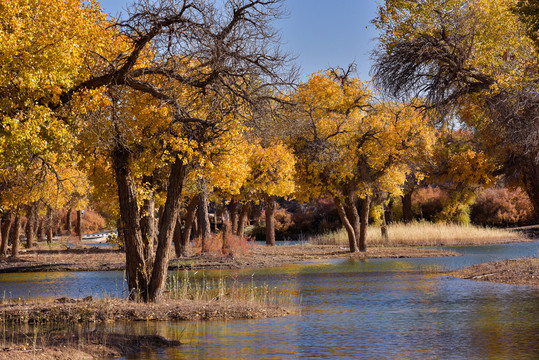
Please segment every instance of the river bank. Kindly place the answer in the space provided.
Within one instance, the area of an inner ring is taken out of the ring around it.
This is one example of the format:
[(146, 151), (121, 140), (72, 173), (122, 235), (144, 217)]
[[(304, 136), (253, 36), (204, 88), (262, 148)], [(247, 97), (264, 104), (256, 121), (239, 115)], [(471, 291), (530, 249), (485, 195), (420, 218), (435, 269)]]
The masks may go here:
[[(457, 256), (457, 253), (441, 250), (418, 247), (370, 247), (366, 253), (356, 253), (352, 254), (344, 247), (337, 245), (314, 245), (306, 243), (298, 245), (289, 245), (269, 247), (265, 245), (253, 244), (241, 255), (231, 256), (225, 256), (210, 254), (195, 254), (185, 258), (170, 260), (169, 269), (174, 270), (232, 269), (261, 268), (281, 266), (310, 260), (348, 258), (396, 258)], [(59, 249), (49, 248), (41, 244), (40, 247), (24, 251), (16, 258), (0, 258), (0, 273), (64, 271), (112, 271), (125, 269), (125, 253), (109, 248), (82, 246), (74, 248)]]
[(491, 262), (484, 263), (468, 267), (452, 272), (448, 273), (448, 275), (465, 279), (496, 282), (519, 285), (526, 285), (539, 286), (539, 258), (525, 258), (521, 259), (514, 259)]

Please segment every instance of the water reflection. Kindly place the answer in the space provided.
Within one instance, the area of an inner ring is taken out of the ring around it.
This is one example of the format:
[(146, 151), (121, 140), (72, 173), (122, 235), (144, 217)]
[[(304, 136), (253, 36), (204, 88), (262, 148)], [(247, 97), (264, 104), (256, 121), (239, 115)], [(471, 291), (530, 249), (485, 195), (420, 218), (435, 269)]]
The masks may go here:
[[(127, 359), (272, 359), (295, 358), (323, 359), (350, 358), (373, 359), (539, 359), (539, 289), (535, 287), (478, 282), (453, 278), (424, 270), (436, 269), (449, 270), (481, 262), (515, 257), (532, 256), (538, 254), (539, 242), (523, 244), (454, 248), (465, 256), (457, 257), (416, 259), (327, 260), (270, 269), (200, 272), (193, 274), (194, 278), (225, 276), (231, 280), (255, 285), (266, 284), (282, 292), (287, 299), (301, 308), (301, 315), (272, 319), (219, 322), (128, 323), (116, 325), (116, 330), (144, 334), (158, 334), (179, 340), (184, 344), (178, 348), (148, 349)], [(0, 273), (0, 286), (13, 294), (21, 287), (33, 296), (47, 288), (54, 288), (57, 294), (75, 289), (83, 293), (105, 292), (111, 294), (123, 294), (123, 273), (118, 272), (102, 273), (61, 273), (8, 275)]]

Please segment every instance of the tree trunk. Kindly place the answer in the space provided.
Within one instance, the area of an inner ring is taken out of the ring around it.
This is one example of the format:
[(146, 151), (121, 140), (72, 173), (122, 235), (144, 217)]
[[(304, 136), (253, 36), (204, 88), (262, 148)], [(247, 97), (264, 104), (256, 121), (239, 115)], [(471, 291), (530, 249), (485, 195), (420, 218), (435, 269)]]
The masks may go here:
[(345, 200), (344, 208), (345, 207), (346, 214), (353, 229), (356, 243), (356, 249), (361, 251), (359, 244), (359, 240), (361, 235), (361, 231), (360, 216), (358, 212), (356, 204), (357, 200), (356, 196), (352, 191)]
[(250, 207), (250, 203), (246, 203), (242, 205), (242, 206), (238, 221), (238, 225), (236, 235), (243, 238), (244, 234), (245, 225), (247, 221)]
[(389, 242), (389, 238), (387, 225), (386, 216), (386, 211), (385, 207), (382, 202), (381, 223), (381, 236), (384, 242), (388, 243)]
[(266, 245), (275, 246), (275, 231), (274, 214), (276, 205), (275, 204), (275, 196), (266, 196), (265, 203), (265, 217), (266, 223), (265, 227), (266, 241)]
[(27, 220), (25, 229), (26, 239), (27, 237), (26, 246), (28, 248), (35, 246), (35, 242), (37, 226), (36, 227), (37, 219), (37, 204), (35, 202), (28, 206), (27, 211)]
[(231, 200), (229, 206), (230, 215), (231, 231), (232, 234), (236, 234), (238, 230), (238, 223), (239, 219), (238, 212), (238, 207), (239, 203), (234, 200)]
[(173, 241), (175, 253), (176, 258), (180, 258), (187, 255), (185, 253), (186, 244), (183, 243), (183, 235), (181, 214), (178, 214), (176, 223), (173, 235)]
[(47, 243), (50, 244), (52, 243), (53, 233), (53, 217), (52, 208), (49, 207), (47, 208), (46, 219), (47, 224), (46, 229), (46, 233)]
[(206, 179), (203, 178), (200, 182), (200, 189), (198, 209), (198, 224), (200, 228), (201, 243), (202, 247), (202, 252), (207, 252), (207, 241), (211, 235), (211, 225), (209, 220), (208, 205), (208, 188)]
[(402, 196), (402, 201), (403, 219), (404, 223), (409, 223), (413, 221), (412, 200), (412, 191), (409, 191)]
[(72, 231), (72, 208), (69, 208), (67, 211), (66, 216), (66, 220), (65, 229), (67, 233), (68, 236), (71, 235)]
[(182, 190), (185, 174), (185, 167), (182, 160), (177, 157), (175, 161), (171, 166), (171, 171), (169, 176), (166, 201), (162, 215), (162, 221), (159, 229), (158, 244), (150, 283), (148, 300), (154, 302), (161, 300), (167, 277), (170, 249), (179, 211), (181, 207), (180, 203)]
[(0, 256), (5, 254), (6, 256), (8, 247), (10, 230), (13, 222), (13, 216), (10, 212), (9, 214), (2, 216), (1, 237), (0, 252)]
[(83, 210), (77, 210), (76, 225), (76, 226), (77, 241), (80, 243), (82, 242), (83, 230)]
[(113, 152), (113, 163), (118, 191), (118, 195), (121, 219), (125, 243), (126, 263), (126, 274), (129, 292), (129, 298), (133, 300), (141, 299), (147, 301), (149, 292), (149, 282), (151, 270), (151, 264), (146, 264), (144, 253), (144, 248), (140, 223), (140, 215), (137, 202), (137, 194), (136, 187), (129, 168), (130, 154), (129, 149), (123, 148), (119, 143)]
[(21, 222), (21, 216), (18, 210), (13, 223), (11, 234), (11, 242), (12, 246), (11, 255), (13, 257), (17, 257), (19, 253)]
[(534, 209), (533, 219), (534, 217), (535, 224), (539, 224), (539, 166), (533, 160), (529, 160), (529, 165), (523, 170), (524, 176), (525, 190), (529, 197), (531, 202)]
[(215, 233), (217, 233), (219, 229), (218, 226), (218, 218), (224, 211), (217, 206), (217, 203), (214, 208), (214, 217), (213, 228)]
[(154, 249), (154, 244), (156, 235), (155, 226), (155, 201), (152, 193), (149, 199), (145, 199), (143, 205), (142, 213), (145, 215), (141, 219), (141, 230), (143, 242), (144, 250), (144, 255), (146, 263), (153, 263)]
[(394, 198), (391, 197), (387, 206), (384, 211), (385, 212), (384, 216), (387, 223), (391, 223), (394, 222), (394, 213), (393, 209), (394, 205)]
[(371, 202), (370, 196), (367, 195), (366, 198), (362, 199), (361, 204), (361, 219), (360, 234), (358, 240), (358, 245), (359, 251), (363, 252), (367, 251), (367, 247), (366, 243), (367, 237), (368, 219), (370, 206), (370, 200)]
[[(198, 202), (198, 196), (193, 196), (189, 202), (186, 210), (185, 223), (184, 230), (177, 233), (175, 229), (174, 239), (176, 255), (178, 257), (188, 257), (187, 249), (194, 223), (196, 218)], [(182, 236), (178, 240), (176, 245), (176, 241), (178, 236)], [(181, 223), (179, 226), (181, 227)]]
[(349, 242), (349, 247), (351, 253), (358, 252), (356, 239), (354, 229), (349, 220), (346, 214), (345, 208), (339, 198), (335, 196), (334, 200), (340, 219), (347, 233)]

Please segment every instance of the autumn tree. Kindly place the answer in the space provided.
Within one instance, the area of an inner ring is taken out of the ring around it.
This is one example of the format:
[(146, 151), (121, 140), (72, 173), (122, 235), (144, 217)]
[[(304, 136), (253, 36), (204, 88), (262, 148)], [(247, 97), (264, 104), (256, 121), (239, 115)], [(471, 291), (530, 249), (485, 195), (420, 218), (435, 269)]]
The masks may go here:
[[(533, 12), (527, 13), (528, 7), (533, 2), (506, 0), (487, 1), (481, 0), (468, 1), (460, 0), (440, 1), (434, 0), (411, 2), (387, 0), (379, 9), (379, 16), (373, 21), (381, 31), (380, 44), (374, 54), (375, 60), (373, 71), (375, 81), (394, 96), (425, 96), (427, 107), (451, 118), (460, 118), (476, 132), (475, 137), (487, 144), (496, 144), (497, 147), (483, 146), (494, 151), (490, 155), (498, 160), (507, 176), (519, 178), (536, 208), (535, 215), (539, 218), (539, 183), (537, 135), (539, 130), (537, 118), (539, 102), (537, 83), (537, 49), (534, 45), (533, 26)], [(463, 111), (467, 112), (467, 116), (460, 116)]]
[(410, 107), (395, 103), (376, 103), (371, 90), (362, 82), (353, 76), (353, 66), (346, 69), (333, 69), (313, 74), (307, 83), (300, 85), (296, 97), (299, 107), (297, 115), (304, 131), (292, 140), (297, 159), (298, 186), (300, 198), (316, 197), (325, 194), (333, 197), (341, 220), (347, 232), (351, 251), (366, 251), (366, 234), (371, 198), (378, 191), (398, 193), (408, 171), (408, 165), (411, 155), (421, 147), (429, 147), (431, 131), (426, 120)]
[(229, 1), (223, 9), (218, 9), (211, 3), (192, 0), (178, 5), (163, 0), (153, 5), (143, 1), (131, 8), (127, 19), (116, 24), (120, 34), (128, 42), (128, 50), (111, 59), (109, 68), (95, 75), (60, 97), (68, 101), (79, 89), (107, 86), (115, 91), (133, 90), (151, 97), (162, 107), (168, 109), (168, 124), (159, 135), (163, 135), (161, 142), (157, 141), (165, 156), (168, 175), (166, 183), (166, 200), (159, 224), (158, 243), (154, 261), (145, 261), (143, 240), (140, 228), (140, 214), (137, 190), (132, 167), (137, 146), (122, 139), (124, 132), (120, 133), (111, 151), (112, 163), (118, 190), (120, 211), (123, 225), (126, 248), (128, 285), (133, 298), (139, 296), (144, 300), (155, 301), (160, 299), (166, 279), (169, 251), (180, 205), (182, 186), (189, 165), (195, 153), (204, 151), (206, 145), (227, 131), (227, 114), (237, 113), (240, 108), (253, 105), (260, 91), (275, 83), (283, 84), (288, 80), (278, 75), (285, 58), (273, 48), (275, 37), (269, 21), (278, 14), (278, 1)]

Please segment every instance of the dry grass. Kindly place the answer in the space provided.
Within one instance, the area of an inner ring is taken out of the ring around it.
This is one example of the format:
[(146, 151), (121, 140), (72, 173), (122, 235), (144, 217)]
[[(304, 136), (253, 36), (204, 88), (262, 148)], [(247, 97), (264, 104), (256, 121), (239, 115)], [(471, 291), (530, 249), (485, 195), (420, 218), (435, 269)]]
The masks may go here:
[[(367, 244), (370, 246), (442, 246), (475, 245), (484, 244), (503, 243), (528, 240), (523, 233), (504, 229), (486, 228), (468, 225), (446, 224), (436, 224), (424, 222), (418, 222), (410, 224), (395, 223), (388, 226), (389, 241), (384, 241), (381, 236), (381, 231), (379, 226), (369, 226), (368, 231)], [(318, 236), (312, 237), (309, 241), (314, 244), (338, 245), (347, 246), (348, 242), (346, 231), (342, 228), (340, 231)]]
[(450, 275), (466, 279), (499, 282), (511, 284), (530, 285), (539, 286), (539, 258), (524, 258), (522, 259), (514, 259), (485, 263), (476, 265), (469, 267), (450, 273)]

